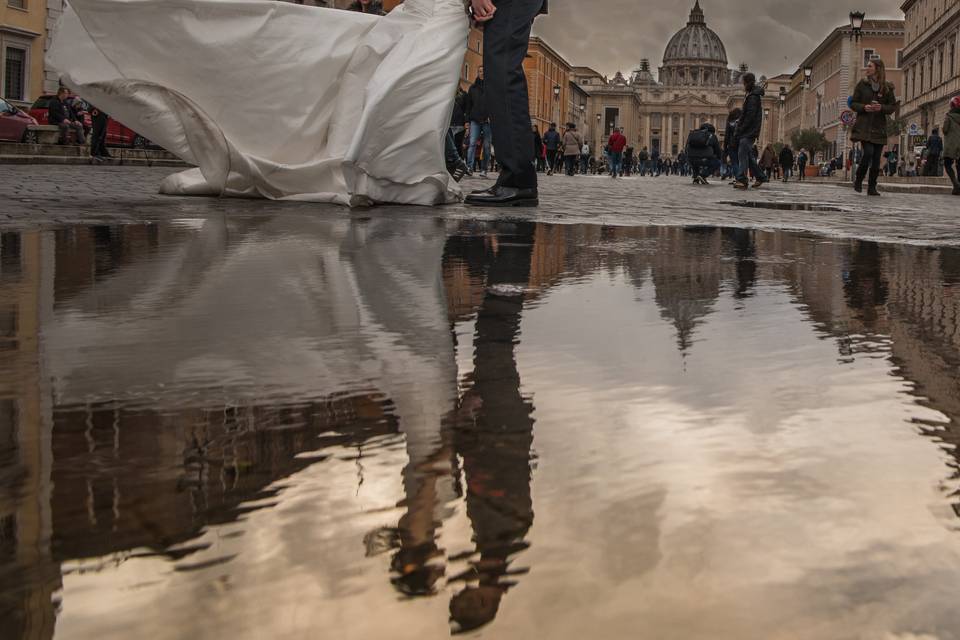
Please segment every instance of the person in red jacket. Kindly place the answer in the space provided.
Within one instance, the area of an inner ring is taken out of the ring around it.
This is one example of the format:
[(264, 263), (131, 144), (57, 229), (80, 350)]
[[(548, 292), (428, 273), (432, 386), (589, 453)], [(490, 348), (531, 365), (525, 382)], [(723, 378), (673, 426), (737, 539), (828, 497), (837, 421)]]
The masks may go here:
[(623, 153), (628, 141), (622, 132), (622, 128), (615, 128), (612, 133), (607, 144), (610, 161), (610, 165), (611, 177), (615, 179), (620, 173), (622, 169)]

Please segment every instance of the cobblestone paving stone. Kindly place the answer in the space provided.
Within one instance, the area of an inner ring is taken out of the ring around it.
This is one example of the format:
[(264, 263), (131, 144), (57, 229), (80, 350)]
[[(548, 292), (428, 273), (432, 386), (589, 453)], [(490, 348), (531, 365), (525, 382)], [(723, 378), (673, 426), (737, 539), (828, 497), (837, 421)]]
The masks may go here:
[[(758, 190), (740, 192), (717, 180), (709, 187), (693, 186), (687, 178), (676, 177), (611, 179), (603, 176), (543, 177), (541, 183), (541, 206), (537, 209), (480, 209), (457, 205), (435, 208), (388, 206), (353, 211), (332, 205), (223, 198), (184, 198), (157, 195), (159, 181), (170, 172), (170, 168), (28, 166), (0, 166), (0, 229), (19, 229), (84, 224), (120, 224), (223, 215), (252, 216), (283, 214), (363, 217), (384, 215), (421, 217), (425, 215), (454, 220), (530, 219), (556, 223), (587, 223), (613, 225), (648, 225), (721, 226), (808, 231), (831, 236), (933, 245), (960, 245), (960, 198), (947, 195), (887, 194), (877, 199), (854, 193), (849, 187), (820, 183), (771, 183)], [(471, 178), (464, 183), (466, 189), (489, 186), (492, 182)], [(790, 210), (793, 205), (812, 206), (820, 210)]]

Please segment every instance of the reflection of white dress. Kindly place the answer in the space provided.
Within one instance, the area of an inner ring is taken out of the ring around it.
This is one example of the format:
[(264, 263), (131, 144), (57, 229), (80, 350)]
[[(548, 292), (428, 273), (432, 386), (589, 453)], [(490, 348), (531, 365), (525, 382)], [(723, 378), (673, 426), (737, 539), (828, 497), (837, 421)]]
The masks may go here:
[(199, 168), (166, 178), (160, 190), (170, 194), (224, 195), (304, 200), (355, 205), (382, 202), (430, 205), (455, 201), (461, 193), (445, 171), (442, 151), (469, 26), (461, 0), (408, 0), (385, 17), (262, 0), (71, 0), (49, 54), (49, 63), (62, 74), (63, 83), (132, 128)]

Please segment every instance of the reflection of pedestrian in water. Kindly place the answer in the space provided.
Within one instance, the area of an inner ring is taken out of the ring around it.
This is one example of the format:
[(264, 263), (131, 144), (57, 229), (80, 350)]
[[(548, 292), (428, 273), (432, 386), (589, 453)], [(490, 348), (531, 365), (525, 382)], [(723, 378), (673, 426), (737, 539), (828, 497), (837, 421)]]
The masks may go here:
[(753, 231), (742, 229), (724, 229), (723, 234), (732, 247), (733, 253), (736, 258), (736, 267), (737, 287), (733, 297), (743, 299), (752, 296), (751, 291), (755, 285), (757, 277), (756, 248)]
[(844, 284), (844, 290), (849, 307), (858, 311), (861, 319), (865, 322), (875, 321), (879, 317), (878, 309), (887, 303), (889, 289), (882, 268), (880, 247), (876, 242), (855, 241), (850, 256), (849, 272)]

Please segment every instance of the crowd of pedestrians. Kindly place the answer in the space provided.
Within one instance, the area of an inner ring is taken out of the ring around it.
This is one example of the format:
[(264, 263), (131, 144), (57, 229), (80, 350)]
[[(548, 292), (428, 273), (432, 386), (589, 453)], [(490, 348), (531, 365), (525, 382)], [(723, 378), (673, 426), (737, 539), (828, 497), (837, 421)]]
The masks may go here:
[[(658, 148), (633, 148), (621, 128), (616, 128), (593, 150), (572, 122), (560, 129), (557, 123), (550, 123), (544, 133), (535, 125), (531, 134), (537, 171), (550, 175), (607, 175), (614, 179), (636, 174), (641, 177), (689, 176), (696, 185), (707, 185), (712, 177), (730, 181), (736, 189), (760, 188), (772, 179), (805, 181), (814, 153), (782, 144), (757, 147), (762, 134), (764, 88), (750, 72), (743, 74), (744, 104), (728, 113), (722, 143), (716, 127), (706, 122), (689, 133), (684, 146), (675, 157), (663, 157)], [(898, 105), (893, 84), (887, 81), (884, 63), (876, 58), (869, 63), (865, 78), (858, 83), (849, 104), (858, 117), (850, 133), (854, 146), (847, 158), (837, 157), (816, 166), (816, 174), (831, 176), (836, 172), (848, 172), (856, 192), (863, 192), (865, 180), (868, 196), (878, 196), (879, 175), (935, 175), (941, 165), (954, 184), (953, 194), (960, 195), (957, 173), (960, 167), (960, 96), (953, 99), (945, 124), (930, 135), (922, 162), (909, 157), (904, 163), (897, 147), (886, 149), (890, 120)], [(477, 172), (482, 176), (496, 168), (495, 148), (484, 100), (482, 68), (467, 94), (458, 93), (448, 146), (448, 167), (457, 179), (466, 173)]]

